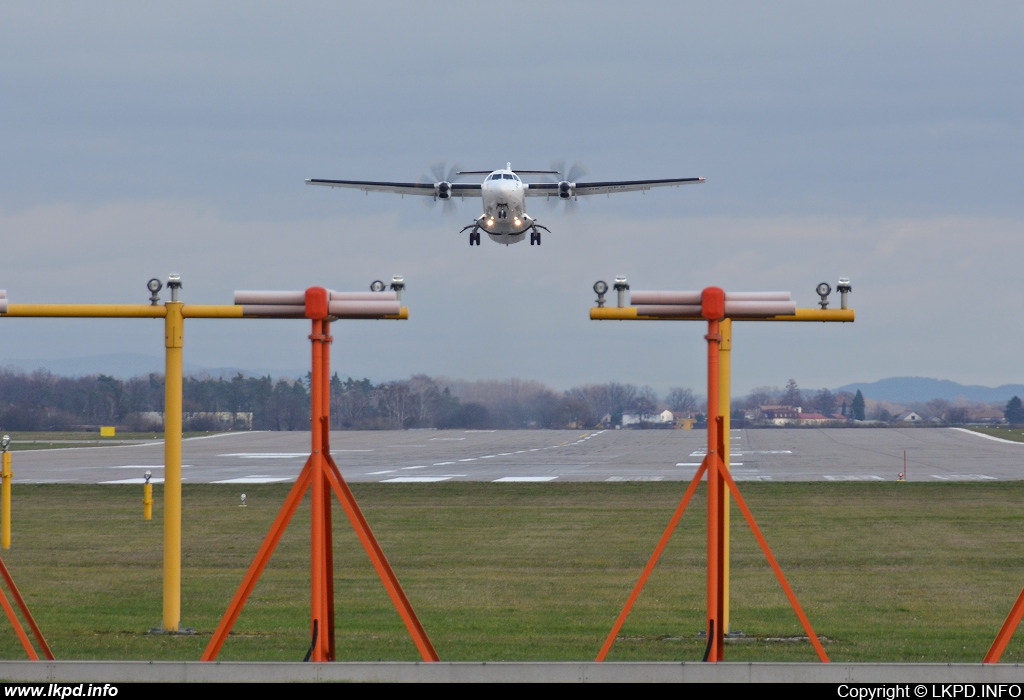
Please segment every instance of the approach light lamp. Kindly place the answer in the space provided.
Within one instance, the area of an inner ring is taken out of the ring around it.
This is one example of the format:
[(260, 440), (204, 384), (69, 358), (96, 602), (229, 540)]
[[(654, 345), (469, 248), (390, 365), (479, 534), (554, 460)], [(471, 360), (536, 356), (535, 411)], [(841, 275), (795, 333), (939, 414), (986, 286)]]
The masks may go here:
[(241, 506), (246, 506), (246, 494), (242, 493), (240, 497), (241, 502)]
[(172, 273), (168, 277), (167, 286), (171, 291), (171, 302), (178, 302), (178, 291), (182, 286), (180, 274)]
[(629, 285), (625, 276), (618, 275), (614, 281), (613, 288), (617, 291), (618, 299), (617, 298), (619, 308), (625, 307), (624, 298), (624, 292), (630, 289)]
[(5, 434), (0, 441), (0, 446), (4, 452), (8, 451), (9, 446), (10, 442), (10, 436)]
[(816, 286), (816, 292), (820, 298), (820, 302), (819, 302), (821, 309), (827, 309), (828, 305), (828, 297), (832, 290), (831, 286), (824, 282), (823, 282)]
[(396, 292), (397, 301), (401, 302), (401, 296), (405, 286), (405, 284), (403, 276), (397, 274), (392, 277), (390, 288), (391, 290)]
[(383, 281), (379, 280), (374, 280), (370, 285), (370, 291), (375, 292), (383, 292), (385, 289), (385, 285)]
[(163, 285), (160, 280), (156, 278), (152, 278), (147, 283), (147, 288), (151, 294), (150, 297), (151, 306), (157, 306), (159, 302), (159, 293), (163, 287)]
[(605, 295), (609, 288), (608, 284), (600, 279), (593, 285), (593, 289), (597, 296), (597, 302), (598, 308), (603, 308), (605, 303)]
[(847, 277), (840, 277), (836, 289), (841, 295), (841, 309), (847, 309), (847, 297), (848, 293), (852, 292), (852, 287), (850, 283), (850, 279)]
[(147, 484), (149, 483), (152, 477), (152, 473), (149, 469), (144, 473), (145, 483)]

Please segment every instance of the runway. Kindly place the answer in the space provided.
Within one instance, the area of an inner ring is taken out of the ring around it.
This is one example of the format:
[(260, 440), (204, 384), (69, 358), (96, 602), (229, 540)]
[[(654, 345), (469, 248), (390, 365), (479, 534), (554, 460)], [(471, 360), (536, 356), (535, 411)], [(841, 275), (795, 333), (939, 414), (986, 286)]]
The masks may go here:
[[(696, 430), (512, 431), (423, 431), (340, 431), (331, 433), (331, 451), (346, 480), (353, 482), (416, 483), (478, 481), (502, 483), (591, 481), (614, 482), (645, 481), (690, 481), (705, 454), (705, 433)], [(730, 435), (732, 474), (737, 481), (896, 481), (907, 453), (907, 481), (992, 481), (1024, 479), (1024, 443), (1010, 443), (955, 428), (915, 429), (769, 429), (733, 430)], [(187, 483), (223, 483), (238, 484), (287, 482), (295, 480), (309, 453), (309, 432), (253, 432), (221, 433), (183, 441), (183, 480)], [(152, 470), (156, 484), (163, 480), (162, 441), (131, 445), (23, 451), (12, 453), (16, 483), (142, 483), (145, 470)]]

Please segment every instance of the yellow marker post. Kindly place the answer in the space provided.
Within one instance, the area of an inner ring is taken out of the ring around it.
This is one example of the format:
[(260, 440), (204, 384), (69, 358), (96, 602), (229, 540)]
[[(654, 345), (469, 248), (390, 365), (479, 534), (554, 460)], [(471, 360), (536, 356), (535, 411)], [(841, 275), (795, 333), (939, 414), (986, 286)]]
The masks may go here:
[(0, 525), (0, 545), (4, 549), (10, 549), (11, 543), (11, 482), (13, 475), (11, 468), (11, 454), (9, 450), (9, 436), (4, 435), (2, 439), (2, 470), (0, 470), (0, 478), (2, 478), (2, 511), (2, 525)]
[(152, 519), (153, 493), (150, 481), (152, 475), (150, 471), (145, 472), (144, 495), (143, 501), (144, 509), (144, 519), (148, 521)]
[(116, 434), (116, 426), (100, 426), (100, 437), (114, 437)]

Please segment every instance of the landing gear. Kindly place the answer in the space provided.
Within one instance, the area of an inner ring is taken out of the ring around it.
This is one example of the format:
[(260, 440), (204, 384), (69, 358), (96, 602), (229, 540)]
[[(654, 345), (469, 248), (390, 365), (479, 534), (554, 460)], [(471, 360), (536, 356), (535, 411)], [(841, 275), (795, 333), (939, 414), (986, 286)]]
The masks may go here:
[(480, 234), (478, 230), (470, 231), (469, 238), (469, 242), (470, 246), (474, 245), (479, 246), (480, 244)]
[(530, 234), (530, 245), (541, 245), (541, 235), (539, 230), (533, 229)]

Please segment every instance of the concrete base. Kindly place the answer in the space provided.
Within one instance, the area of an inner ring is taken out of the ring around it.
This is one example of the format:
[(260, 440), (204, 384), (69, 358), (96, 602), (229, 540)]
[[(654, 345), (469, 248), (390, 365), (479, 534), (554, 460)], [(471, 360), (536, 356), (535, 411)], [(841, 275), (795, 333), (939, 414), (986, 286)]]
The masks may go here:
[(1002, 664), (796, 663), (601, 662), (441, 662), (437, 663), (375, 662), (302, 663), (292, 662), (180, 662), (58, 661), (52, 662), (0, 661), (0, 680), (37, 683), (222, 682), (236, 683), (255, 682), (558, 682), (648, 682), (919, 683), (1024, 683), (1024, 665)]

